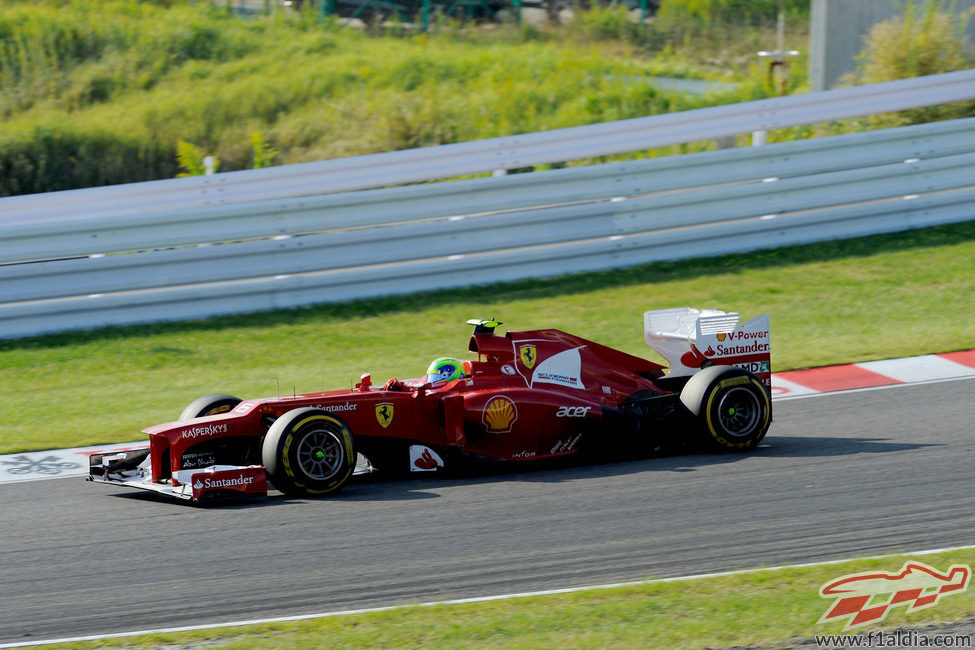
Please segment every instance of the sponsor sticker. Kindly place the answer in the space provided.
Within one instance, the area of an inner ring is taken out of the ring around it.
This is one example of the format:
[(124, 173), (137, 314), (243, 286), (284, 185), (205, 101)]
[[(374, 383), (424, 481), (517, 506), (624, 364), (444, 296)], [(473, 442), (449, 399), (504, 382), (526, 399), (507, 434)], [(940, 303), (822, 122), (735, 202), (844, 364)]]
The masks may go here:
[(706, 354), (701, 352), (694, 344), (690, 344), (690, 350), (682, 355), (680, 359), (680, 364), (687, 368), (700, 368), (707, 359)]
[(528, 369), (532, 369), (535, 365), (537, 360), (537, 352), (535, 344), (526, 344), (519, 346), (519, 357), (522, 362)]
[(700, 331), (700, 322), (698, 328), (697, 344), (704, 348), (703, 355), (710, 358), (719, 358), (731, 356), (766, 353), (770, 352), (770, 322), (767, 314), (752, 319), (741, 324), (732, 331), (717, 333), (713, 336), (703, 335)]
[(253, 494), (262, 494), (267, 492), (267, 483), (263, 467), (253, 466), (251, 467), (212, 471), (208, 470), (193, 474), (190, 479), (189, 483), (192, 488), (193, 498), (200, 498), (207, 490), (217, 490), (232, 491)]
[(394, 403), (380, 403), (375, 405), (375, 413), (378, 422), (383, 429), (388, 428), (392, 421), (394, 416)]
[(560, 406), (556, 412), (555, 417), (560, 418), (581, 418), (586, 417), (591, 409), (591, 406)]
[(577, 434), (575, 437), (557, 442), (553, 446), (550, 451), (551, 454), (567, 453), (574, 449), (581, 438), (583, 434)]
[(246, 476), (242, 474), (235, 477), (229, 478), (222, 478), (218, 479), (206, 478), (200, 479), (198, 474), (193, 486), (196, 489), (227, 488), (234, 487), (240, 487), (252, 484), (256, 480), (254, 476)]
[(580, 382), (577, 376), (556, 373), (546, 372), (539, 372), (532, 378), (539, 383), (549, 383), (561, 385), (569, 387), (579, 387)]
[(585, 389), (584, 384), (580, 381), (581, 367), (581, 359), (580, 348), (573, 348), (551, 356), (537, 366), (532, 376), (532, 385), (539, 383), (549, 383), (577, 389)]
[(445, 466), (444, 461), (436, 451), (424, 445), (411, 445), (409, 449), (410, 457), (410, 471), (415, 472), (419, 472), (434, 471)]
[(718, 333), (716, 336), (717, 340), (721, 342), (727, 341), (739, 341), (755, 339), (764, 339), (769, 337), (769, 331), (752, 331), (739, 330), (726, 333)]
[(228, 425), (224, 424), (213, 424), (211, 425), (198, 426), (185, 429), (181, 432), (181, 438), (185, 440), (189, 439), (193, 440), (202, 437), (207, 437), (228, 432)]
[(704, 354), (709, 357), (720, 357), (733, 355), (750, 354), (764, 352), (768, 352), (771, 346), (767, 343), (757, 342), (752, 342), (739, 345), (718, 345), (715, 350), (709, 346)]
[(343, 404), (316, 404), (315, 407), (335, 412), (339, 412), (356, 411), (358, 404), (356, 403), (346, 402)]
[(766, 373), (770, 372), (769, 361), (759, 361), (755, 362), (733, 363), (734, 366), (748, 371), (754, 373), (752, 374)]
[(485, 425), (487, 432), (498, 434), (510, 432), (514, 423), (518, 418), (517, 408), (513, 400), (505, 396), (494, 396), (486, 404), (482, 412), (482, 423)]

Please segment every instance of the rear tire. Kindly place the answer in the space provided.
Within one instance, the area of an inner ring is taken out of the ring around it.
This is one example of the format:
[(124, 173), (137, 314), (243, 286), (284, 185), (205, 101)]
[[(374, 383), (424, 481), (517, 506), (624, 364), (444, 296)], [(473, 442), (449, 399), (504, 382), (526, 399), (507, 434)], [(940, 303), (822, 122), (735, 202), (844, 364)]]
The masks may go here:
[(229, 412), (243, 401), (239, 398), (231, 395), (223, 394), (213, 394), (200, 397), (189, 404), (181, 413), (178, 420), (183, 421), (195, 418), (221, 414)]
[(299, 408), (286, 413), (276, 420), (266, 434), (262, 449), (262, 460), (269, 478), (275, 488), (290, 496), (320, 496), (338, 491), (353, 473), (356, 457), (351, 430), (343, 422), (327, 411), (315, 408)]
[(744, 451), (754, 449), (766, 435), (771, 422), (772, 411), (769, 393), (755, 375), (739, 368), (728, 366), (712, 366), (698, 372), (690, 379), (681, 392), (680, 401), (694, 417), (698, 426), (700, 438), (708, 448), (731, 451)]

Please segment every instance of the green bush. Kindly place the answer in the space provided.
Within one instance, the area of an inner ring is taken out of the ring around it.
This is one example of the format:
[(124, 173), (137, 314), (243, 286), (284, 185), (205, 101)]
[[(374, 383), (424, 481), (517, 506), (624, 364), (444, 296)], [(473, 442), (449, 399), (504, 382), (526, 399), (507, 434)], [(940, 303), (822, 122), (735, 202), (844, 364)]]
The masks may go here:
[(55, 125), (36, 125), (19, 134), (4, 133), (0, 138), (0, 195), (35, 193), (175, 176), (177, 168), (172, 146), (100, 128), (89, 129), (81, 125), (73, 125), (68, 128)]
[[(0, 13), (0, 196), (169, 177), (179, 172), (177, 143), (184, 141), (220, 159), (222, 170), (244, 169), (256, 164), (300, 162), (528, 132), (647, 115), (734, 99), (685, 99), (654, 91), (641, 79), (654, 74), (688, 74), (686, 63), (672, 64), (666, 59), (647, 60), (640, 50), (620, 51), (619, 42), (636, 43), (640, 28), (620, 10), (598, 9), (582, 16), (581, 23), (597, 36), (583, 39), (570, 28), (526, 37), (526, 29), (483, 31), (464, 28), (437, 34), (396, 37), (372, 36), (319, 21), (313, 11), (244, 18), (214, 9), (210, 3), (153, 3), (125, 0), (36, 0)], [(262, 133), (260, 147), (250, 138)]]
[[(177, 143), (177, 161), (181, 170), (177, 177), (196, 176), (203, 175), (207, 173), (205, 158), (207, 157), (204, 151), (200, 147), (180, 139)], [(213, 156), (213, 172), (219, 171), (219, 159)]]
[[(970, 44), (964, 34), (971, 11), (960, 14), (953, 11), (950, 4), (936, 0), (928, 0), (920, 4), (909, 1), (904, 14), (878, 24), (871, 29), (866, 39), (866, 46), (857, 58), (857, 70), (843, 79), (845, 85), (869, 84), (965, 69), (975, 64)], [(866, 121), (874, 126), (894, 126), (975, 115), (975, 102), (964, 102), (907, 111), (893, 115), (873, 116)]]
[(638, 23), (630, 19), (629, 12), (624, 6), (610, 6), (605, 8), (595, 7), (586, 11), (578, 12), (569, 27), (573, 32), (597, 39), (612, 40), (634, 43), (644, 42), (645, 29)]
[(790, 17), (808, 17), (810, 8), (810, 0), (662, 0), (658, 15), (659, 20), (665, 23), (673, 23), (700, 28), (706, 28), (721, 24), (740, 25), (744, 24), (759, 25), (774, 25), (780, 10), (785, 11)]
[(929, 0), (922, 6), (910, 1), (903, 15), (875, 25), (866, 38), (866, 47), (858, 57), (858, 68), (850, 81), (859, 85), (943, 73), (967, 68), (973, 63), (967, 50), (970, 46), (964, 34), (969, 14), (958, 15), (942, 2)]

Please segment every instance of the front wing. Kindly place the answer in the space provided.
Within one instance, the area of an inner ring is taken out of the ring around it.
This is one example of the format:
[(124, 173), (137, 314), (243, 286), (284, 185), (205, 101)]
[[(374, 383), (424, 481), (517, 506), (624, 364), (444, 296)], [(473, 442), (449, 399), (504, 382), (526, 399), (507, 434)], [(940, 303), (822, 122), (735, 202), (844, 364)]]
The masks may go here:
[(246, 495), (266, 496), (268, 487), (264, 467), (259, 465), (242, 466), (216, 465), (204, 468), (175, 471), (173, 478), (162, 482), (152, 482), (151, 475), (149, 447), (116, 453), (94, 454), (89, 459), (89, 481), (117, 485), (151, 491), (186, 500), (198, 501), (211, 496)]
[[(152, 482), (151, 477), (151, 460), (149, 447), (91, 455), (89, 459), (89, 473), (86, 480), (93, 482), (127, 487), (155, 492), (184, 500), (200, 501), (210, 497), (225, 496), (264, 496), (273, 485), (268, 481), (263, 465), (236, 466), (232, 465), (215, 465), (204, 468), (181, 470), (174, 473), (174, 478), (161, 482)], [(353, 475), (371, 474), (372, 469), (367, 459), (360, 455)]]

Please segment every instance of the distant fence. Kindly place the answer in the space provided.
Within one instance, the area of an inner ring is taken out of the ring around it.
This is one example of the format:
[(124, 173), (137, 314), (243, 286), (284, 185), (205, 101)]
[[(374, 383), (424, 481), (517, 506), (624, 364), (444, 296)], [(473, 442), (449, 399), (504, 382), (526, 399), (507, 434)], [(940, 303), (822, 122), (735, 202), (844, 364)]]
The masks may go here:
[[(200, 177), (0, 199), (0, 281), (0, 338), (106, 325), (188, 319), (623, 266), (657, 260), (721, 254), (975, 219), (975, 119), (738, 149), (496, 177), (321, 195), (325, 191), (430, 178), (430, 174), (456, 174), (623, 151), (628, 125), (630, 149), (646, 148), (661, 128), (672, 136), (682, 125), (698, 139), (731, 128), (746, 130), (794, 119), (790, 111), (821, 115), (843, 101), (805, 95), (805, 104), (776, 104), (763, 115), (751, 103), (537, 134), (356, 158)], [(970, 71), (967, 94), (975, 96), (975, 71)], [(882, 84), (888, 98), (904, 89)], [(722, 110), (725, 119), (695, 114)], [(890, 109), (876, 99), (869, 112)]]

